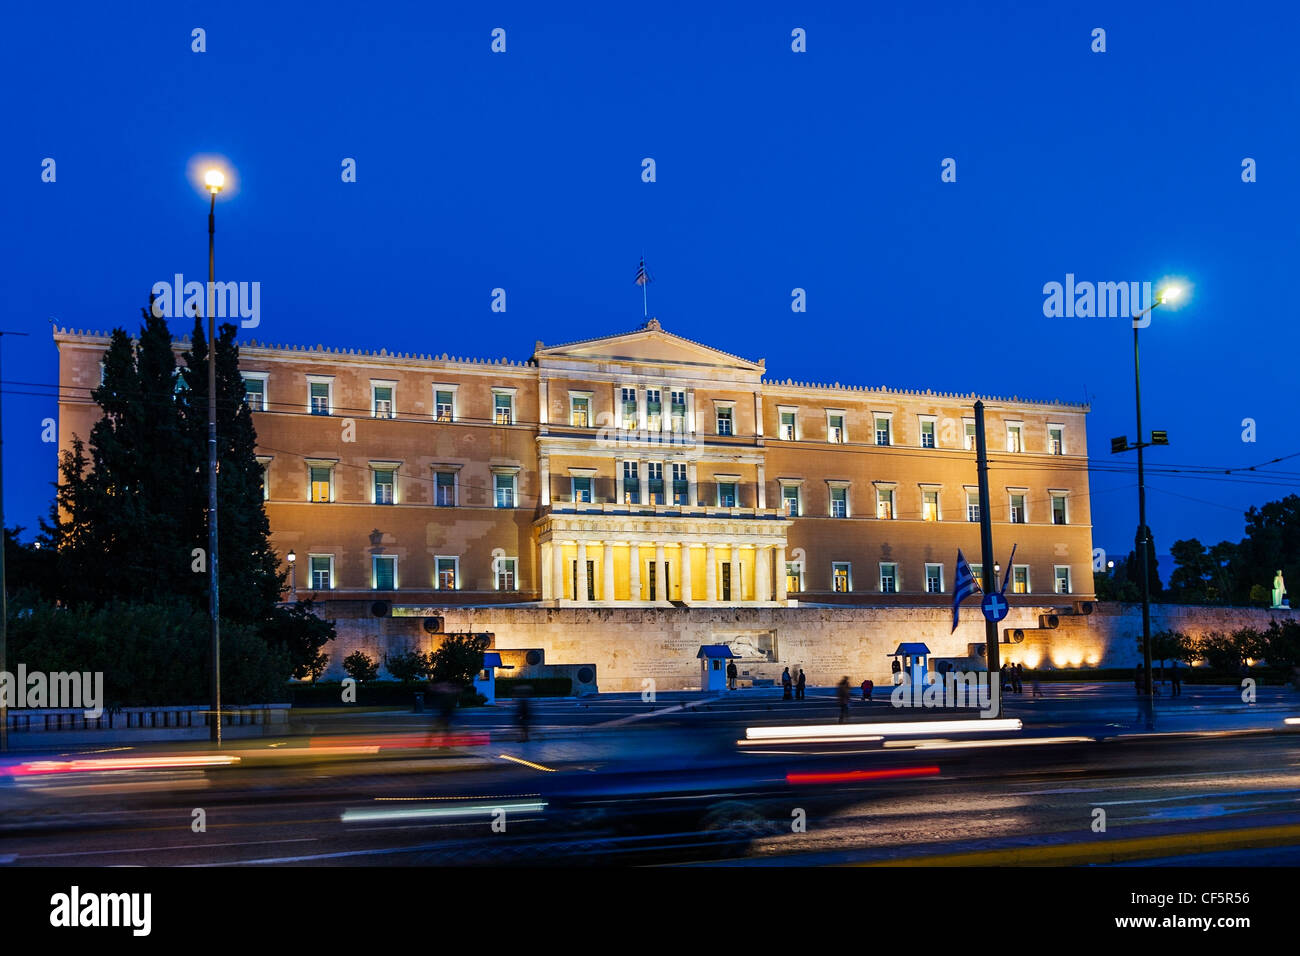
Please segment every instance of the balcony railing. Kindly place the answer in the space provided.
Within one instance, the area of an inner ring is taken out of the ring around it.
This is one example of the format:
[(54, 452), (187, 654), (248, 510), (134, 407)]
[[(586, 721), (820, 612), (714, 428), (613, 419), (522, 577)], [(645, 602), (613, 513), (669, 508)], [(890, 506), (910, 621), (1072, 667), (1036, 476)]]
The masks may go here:
[(710, 505), (642, 504), (611, 502), (591, 503), (587, 502), (553, 501), (549, 510), (553, 514), (630, 515), (644, 515), (694, 517), (719, 516), (781, 520), (787, 517), (783, 508), (730, 507)]

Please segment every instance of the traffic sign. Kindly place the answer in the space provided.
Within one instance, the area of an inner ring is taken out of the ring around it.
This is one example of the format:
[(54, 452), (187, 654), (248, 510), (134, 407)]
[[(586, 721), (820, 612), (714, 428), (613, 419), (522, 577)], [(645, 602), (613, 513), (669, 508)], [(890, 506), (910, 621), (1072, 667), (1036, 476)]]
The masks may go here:
[(984, 595), (981, 604), (981, 610), (988, 621), (996, 623), (1005, 618), (1009, 610), (1009, 606), (1005, 599), (997, 591)]

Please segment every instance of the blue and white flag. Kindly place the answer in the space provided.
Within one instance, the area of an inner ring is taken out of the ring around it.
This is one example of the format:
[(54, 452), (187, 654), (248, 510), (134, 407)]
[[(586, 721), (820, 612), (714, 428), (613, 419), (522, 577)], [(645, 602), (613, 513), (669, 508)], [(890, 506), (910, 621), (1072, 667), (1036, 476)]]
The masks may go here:
[(960, 603), (966, 598), (979, 591), (979, 587), (969, 564), (959, 548), (953, 594), (953, 617), (952, 632), (958, 627)]
[(1003, 580), (999, 594), (1004, 594), (1008, 583), (1014, 575), (1014, 567), (1013, 563), (1017, 544), (1013, 542), (1013, 548), (1007, 564), (1008, 571)]

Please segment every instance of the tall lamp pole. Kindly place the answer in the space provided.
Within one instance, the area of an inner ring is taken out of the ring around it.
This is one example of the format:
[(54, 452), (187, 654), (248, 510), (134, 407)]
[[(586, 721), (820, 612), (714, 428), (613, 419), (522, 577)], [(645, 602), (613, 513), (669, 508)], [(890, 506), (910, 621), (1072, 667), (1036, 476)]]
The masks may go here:
[(219, 618), (218, 527), (216, 383), (215, 290), (215, 198), (224, 185), (224, 175), (218, 170), (212, 169), (205, 174), (205, 184), (210, 193), (210, 210), (208, 220), (209, 248), (209, 276), (207, 293), (208, 339), (208, 477), (209, 492), (208, 513), (208, 562), (210, 591), (211, 675), (212, 721), (210, 727), (210, 740), (220, 746), (221, 739), (220, 634)]
[[(3, 494), (3, 464), (2, 437), (0, 437), (0, 674), (6, 673), (7, 627), (7, 605), (5, 567), (5, 552)], [(0, 752), (7, 752), (8, 739), (8, 716), (5, 696), (0, 693)], [(0, 331), (0, 339), (6, 335), (27, 336), (22, 332), (8, 332)], [(0, 435), (2, 435), (2, 417), (0, 417)]]
[(1160, 291), (1150, 305), (1133, 316), (1133, 336), (1137, 441), (1130, 447), (1126, 438), (1112, 439), (1112, 453), (1125, 451), (1132, 447), (1137, 450), (1139, 522), (1137, 537), (1137, 552), (1141, 573), (1142, 615), (1142, 638), (1144, 681), (1142, 691), (1149, 705), (1153, 692), (1150, 615), (1150, 583), (1149, 564), (1150, 534), (1146, 518), (1144, 462), (1143, 450), (1151, 445), (1168, 445), (1167, 434), (1162, 431), (1153, 431), (1151, 441), (1143, 441), (1140, 377), (1139, 329), (1145, 324), (1141, 320), (1158, 306), (1172, 302), (1182, 294), (1178, 287), (1169, 287)]
[(291, 602), (296, 603), (297, 599), (296, 594), (296, 553), (292, 548), (287, 555), (287, 560), (289, 564), (291, 573)]

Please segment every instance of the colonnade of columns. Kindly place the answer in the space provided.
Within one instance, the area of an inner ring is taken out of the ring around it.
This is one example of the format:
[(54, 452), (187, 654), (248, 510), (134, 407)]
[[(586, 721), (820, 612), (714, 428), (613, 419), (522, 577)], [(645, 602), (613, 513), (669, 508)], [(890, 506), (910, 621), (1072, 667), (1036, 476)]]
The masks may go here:
[[(541, 551), (542, 600), (573, 600), (577, 602), (615, 603), (619, 601), (667, 603), (672, 598), (688, 603), (786, 602), (787, 596), (785, 545), (708, 543), (701, 544), (665, 540), (618, 542), (596, 539), (579, 539), (572, 543), (542, 542)], [(621, 550), (627, 550), (626, 593), (616, 573), (616, 554)], [(696, 568), (703, 559), (703, 593), (696, 593)], [(719, 560), (719, 550), (728, 552), (725, 562)]]

